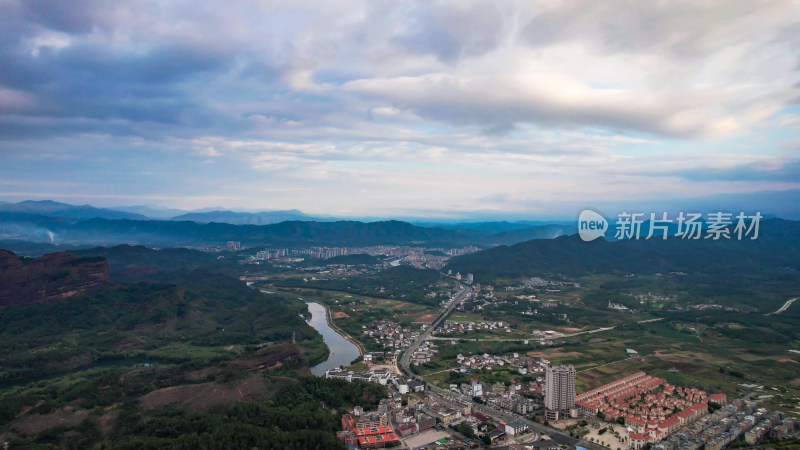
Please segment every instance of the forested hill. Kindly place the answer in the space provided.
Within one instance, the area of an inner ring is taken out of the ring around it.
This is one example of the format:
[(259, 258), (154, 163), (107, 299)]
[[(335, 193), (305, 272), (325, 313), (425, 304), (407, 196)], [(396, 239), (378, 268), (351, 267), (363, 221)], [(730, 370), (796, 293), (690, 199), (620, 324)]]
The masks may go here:
[(759, 238), (755, 240), (683, 240), (674, 236), (668, 239), (630, 240), (611, 242), (600, 239), (590, 242), (582, 242), (578, 236), (565, 236), (549, 240), (533, 240), (510, 246), (501, 246), (452, 259), (446, 268), (463, 273), (473, 273), (477, 281), (488, 282), (500, 277), (515, 277), (548, 274), (560, 274), (576, 276), (594, 273), (632, 273), (678, 271), (732, 273), (753, 272), (768, 269), (792, 268), (797, 271), (800, 258), (800, 222), (777, 219), (761, 221)]
[[(330, 413), (359, 405), (371, 410), (386, 394), (385, 387), (374, 384), (306, 377), (310, 368), (328, 355), (320, 335), (305, 322), (306, 305), (295, 296), (265, 295), (232, 277), (212, 271), (205, 253), (181, 249), (153, 250), (140, 247), (121, 246), (86, 250), (81, 258), (65, 253), (51, 254), (34, 261), (0, 250), (0, 276), (0, 290), (57, 282), (59, 290), (67, 280), (83, 281), (81, 267), (102, 268), (107, 279), (110, 265), (112, 278), (88, 290), (44, 301), (0, 306), (0, 441), (8, 441), (10, 448), (160, 448), (195, 449), (213, 441), (218, 448), (320, 448), (345, 450), (335, 437), (340, 415)], [(114, 284), (119, 277), (145, 280), (136, 283)]]
[(239, 276), (239, 265), (234, 259), (222, 257), (216, 254), (183, 248), (174, 248), (152, 249), (142, 246), (132, 246), (123, 244), (111, 247), (99, 247), (70, 251), (75, 255), (87, 257), (101, 257), (108, 261), (111, 280), (117, 282), (154, 281), (170, 281), (174, 272), (183, 272), (199, 270), (208, 270), (229, 275), (235, 277)]
[(43, 303), (56, 301), (84, 293), (104, 284), (109, 278), (109, 265), (103, 257), (91, 257), (81, 258), (62, 252), (49, 254), (36, 259), (20, 258), (13, 253), (0, 249), (0, 307), (36, 303)]
[(189, 221), (127, 220), (92, 219), (78, 222), (73, 222), (55, 217), (15, 213), (0, 213), (0, 226), (6, 235), (11, 234), (19, 239), (49, 241), (51, 237), (56, 243), (92, 243), (96, 244), (121, 243), (136, 243), (154, 246), (205, 245), (223, 244), (227, 241), (239, 241), (246, 245), (357, 245), (427, 243), (461, 243), (473, 240), (461, 231), (419, 227), (405, 222), (397, 221), (370, 222), (344, 221), (332, 222), (290, 221), (267, 225), (233, 225), (225, 223), (200, 223)]

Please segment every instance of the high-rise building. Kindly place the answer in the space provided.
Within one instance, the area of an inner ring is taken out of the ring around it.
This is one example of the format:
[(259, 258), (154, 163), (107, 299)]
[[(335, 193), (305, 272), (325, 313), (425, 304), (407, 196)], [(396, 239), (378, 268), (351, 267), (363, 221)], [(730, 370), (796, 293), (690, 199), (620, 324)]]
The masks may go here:
[(550, 366), (546, 370), (545, 406), (548, 412), (568, 413), (574, 408), (576, 391), (575, 387), (576, 373), (575, 368), (571, 365), (563, 365), (559, 366)]

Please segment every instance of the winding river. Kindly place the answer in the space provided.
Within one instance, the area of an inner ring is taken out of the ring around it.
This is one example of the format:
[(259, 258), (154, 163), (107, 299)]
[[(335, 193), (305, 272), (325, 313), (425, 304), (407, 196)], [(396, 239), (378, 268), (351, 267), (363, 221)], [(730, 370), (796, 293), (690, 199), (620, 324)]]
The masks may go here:
[(307, 322), (323, 336), (324, 343), (328, 346), (330, 353), (327, 360), (311, 368), (312, 374), (319, 376), (324, 374), (327, 370), (349, 365), (361, 355), (358, 347), (330, 327), (327, 320), (325, 307), (318, 303), (305, 300), (311, 315), (311, 319)]

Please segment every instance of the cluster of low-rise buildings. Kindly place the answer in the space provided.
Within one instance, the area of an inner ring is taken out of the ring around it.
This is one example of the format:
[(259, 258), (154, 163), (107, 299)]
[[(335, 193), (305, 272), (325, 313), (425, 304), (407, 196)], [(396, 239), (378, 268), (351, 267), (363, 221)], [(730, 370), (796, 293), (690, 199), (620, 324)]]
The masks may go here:
[(451, 391), (475, 398), (486, 404), (495, 406), (518, 414), (527, 415), (540, 408), (541, 404), (532, 397), (541, 398), (542, 392), (542, 385), (541, 379), (527, 383), (512, 382), (508, 385), (500, 382), (494, 383), (481, 383), (474, 379), (470, 383), (450, 384)]
[(533, 373), (543, 373), (550, 363), (546, 358), (536, 358), (517, 353), (509, 355), (492, 355), (485, 353), (477, 355), (466, 355), (458, 354), (455, 359), (459, 365), (459, 371), (463, 373), (469, 373), (473, 370), (491, 370), (496, 367), (515, 367), (518, 372), (522, 375)]
[(393, 349), (395, 354), (400, 352), (409, 346), (419, 335), (419, 331), (413, 331), (389, 319), (383, 319), (366, 326), (362, 326), (362, 334), (365, 339), (372, 340), (375, 344), (384, 348)]
[(399, 441), (397, 434), (389, 424), (389, 415), (390, 403), (384, 399), (379, 405), (378, 411), (367, 413), (357, 410), (352, 414), (346, 414), (341, 418), (343, 431), (337, 432), (337, 438), (350, 449), (371, 449), (395, 446)]
[[(708, 394), (700, 388), (676, 386), (661, 378), (650, 376), (643, 372), (637, 372), (576, 396), (575, 405), (582, 416), (598, 415), (606, 420), (624, 423), (629, 432), (630, 449), (638, 450), (648, 446), (660, 450), (692, 450), (699, 449), (716, 450), (724, 448), (742, 435), (748, 444), (754, 444), (765, 436), (781, 439), (796, 436), (797, 421), (779, 412), (770, 412), (753, 402), (738, 400), (729, 403), (726, 394)], [(709, 415), (710, 404), (721, 408)]]
[(351, 382), (358, 380), (368, 382), (377, 383), (383, 385), (392, 385), (398, 393), (402, 394), (423, 392), (425, 388), (425, 384), (412, 378), (408, 377), (383, 369), (376, 369), (374, 368), (367, 371), (355, 371), (340, 369), (333, 369), (326, 371), (325, 376), (327, 378), (339, 379)]
[(331, 369), (325, 372), (325, 377), (344, 380), (350, 382), (357, 380), (362, 381), (376, 383), (383, 385), (387, 385), (391, 381), (395, 374), (385, 369), (375, 369), (367, 371), (354, 371), (341, 369), (337, 368), (338, 369)]
[(472, 284), (474, 281), (474, 275), (471, 273), (467, 273), (463, 275), (459, 272), (454, 273), (453, 275), (452, 270), (448, 270), (448, 271), (447, 275), (453, 278), (466, 284)]
[(556, 280), (550, 280), (539, 277), (531, 277), (530, 279), (524, 280), (520, 283), (522, 288), (537, 288), (556, 287), (567, 286), (580, 287), (579, 283), (575, 282)]
[[(621, 417), (628, 421), (637, 421), (649, 424), (661, 422), (676, 413), (697, 404), (705, 404), (709, 401), (724, 401), (724, 394), (718, 394), (709, 398), (705, 391), (697, 388), (685, 388), (667, 383), (664, 379), (648, 375), (643, 372), (637, 372), (581, 394), (576, 397), (576, 404), (580, 409), (582, 413), (594, 415), (600, 412), (608, 420), (616, 420)], [(658, 389), (659, 393), (652, 393)]]
[(410, 359), (411, 363), (416, 366), (417, 365), (426, 363), (430, 361), (434, 355), (438, 352), (437, 345), (430, 341), (424, 341), (417, 347), (415, 351), (411, 354)]
[[(421, 413), (432, 417), (444, 426), (454, 426), (465, 422), (477, 436), (486, 435), (493, 444), (511, 437), (521, 435), (527, 431), (528, 427), (525, 421), (517, 419), (509, 421), (493, 417), (485, 412), (475, 409), (473, 403), (456, 400), (434, 393), (429, 393), (422, 397), (409, 397), (407, 409), (417, 414)], [(470, 447), (474, 448), (479, 444), (469, 439), (461, 438), (463, 446), (457, 448)], [(500, 398), (500, 394), (489, 393), (486, 398)], [(499, 407), (500, 402), (489, 401), (489, 403)], [(406, 412), (406, 417), (410, 414)]]
[[(357, 254), (366, 254), (374, 256), (384, 256), (394, 258), (404, 258), (414, 266), (439, 269), (443, 267), (450, 257), (479, 251), (477, 247), (471, 246), (449, 249), (408, 246), (376, 245), (374, 246), (346, 247), (330, 247), (318, 246), (306, 248), (267, 248), (258, 252), (255, 257), (256, 260), (270, 260), (290, 258), (295, 259), (327, 259), (338, 256)], [(225, 248), (229, 250), (239, 250), (242, 246), (237, 242), (228, 242)]]
[[(527, 431), (528, 427), (523, 420), (505, 420), (474, 409), (475, 405), (456, 396), (426, 391), (424, 383), (405, 376), (392, 373), (379, 369), (366, 372), (356, 372), (336, 369), (326, 372), (326, 377), (342, 379), (349, 381), (358, 380), (379, 383), (392, 387), (391, 397), (381, 400), (376, 411), (366, 411), (356, 406), (351, 413), (342, 417), (342, 429), (336, 436), (351, 450), (391, 447), (398, 445), (398, 441), (422, 433), (435, 427), (452, 427), (465, 422), (478, 435), (486, 435), (492, 443), (504, 442)], [(529, 383), (512, 383), (509, 387), (502, 383), (489, 384), (474, 382), (452, 387), (454, 391), (468, 393), (474, 397), (480, 397), (484, 403), (521, 414), (528, 414), (541, 405), (529, 398), (534, 393), (541, 395), (541, 381)], [(455, 448), (478, 447), (480, 442), (455, 433), (449, 437)]]
[(509, 333), (513, 331), (510, 327), (508, 323), (501, 321), (447, 321), (435, 331), (437, 335), (457, 335), (480, 331), (485, 331), (504, 332)]
[(711, 414), (705, 415), (694, 422), (678, 430), (665, 439), (652, 446), (654, 450), (695, 450), (703, 448), (709, 450), (718, 450), (724, 448), (735, 441), (742, 439), (749, 445), (753, 445), (765, 438), (777, 439), (798, 438), (798, 421), (780, 412), (771, 412), (764, 408), (759, 408), (755, 402), (738, 399), (726, 404)]
[(708, 413), (708, 402), (723, 404), (727, 401), (725, 394), (708, 395), (705, 391), (697, 388), (685, 388), (667, 383), (664, 379), (648, 375), (643, 372), (637, 372), (576, 396), (575, 404), (582, 415), (598, 415), (609, 421), (622, 421), (630, 431), (631, 448), (638, 448), (661, 441), (678, 429), (694, 421)]
[[(449, 426), (466, 420), (472, 412), (470, 406), (438, 396), (421, 393), (416, 395), (406, 396), (407, 405), (403, 405), (402, 396), (394, 393), (391, 398), (381, 400), (377, 411), (365, 412), (359, 407), (354, 408), (351, 414), (344, 415), (342, 419), (342, 431), (337, 432), (337, 438), (351, 450), (380, 448), (398, 446), (400, 438), (407, 438), (428, 431), (435, 427)], [(468, 447), (476, 447), (478, 443), (468, 440), (459, 443)], [(460, 442), (460, 438), (452, 437), (450, 438)]]

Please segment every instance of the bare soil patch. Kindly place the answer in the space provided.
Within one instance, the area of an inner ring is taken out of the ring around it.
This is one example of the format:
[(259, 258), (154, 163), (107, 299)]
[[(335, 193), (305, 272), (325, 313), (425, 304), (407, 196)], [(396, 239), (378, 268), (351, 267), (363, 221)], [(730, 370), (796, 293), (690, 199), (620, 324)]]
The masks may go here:
[(112, 349), (116, 351), (129, 350), (140, 348), (145, 346), (146, 342), (140, 338), (136, 337), (130, 337), (122, 340), (116, 345)]
[(191, 385), (173, 386), (152, 391), (141, 398), (140, 405), (145, 409), (150, 410), (173, 405), (191, 412), (206, 411), (215, 407), (224, 407), (235, 401), (257, 401), (267, 398), (280, 388), (295, 381), (287, 378), (275, 377), (266, 379), (259, 375), (252, 375), (246, 378), (225, 384), (211, 382)]
[(98, 425), (100, 431), (103, 435), (107, 435), (111, 434), (113, 430), (116, 425), (119, 414), (118, 412), (110, 412), (100, 417)]
[(295, 359), (300, 357), (300, 349), (296, 344), (286, 343), (282, 343), (263, 348), (259, 350), (251, 357), (234, 361), (232, 363), (251, 371), (260, 371), (272, 369), (278, 367), (287, 361)]
[(90, 411), (81, 409), (77, 410), (71, 407), (67, 406), (45, 414), (36, 414), (27, 416), (22, 418), (13, 425), (12, 429), (24, 435), (34, 435), (40, 433), (45, 430), (56, 426), (63, 425), (69, 427), (75, 427), (88, 417)]

